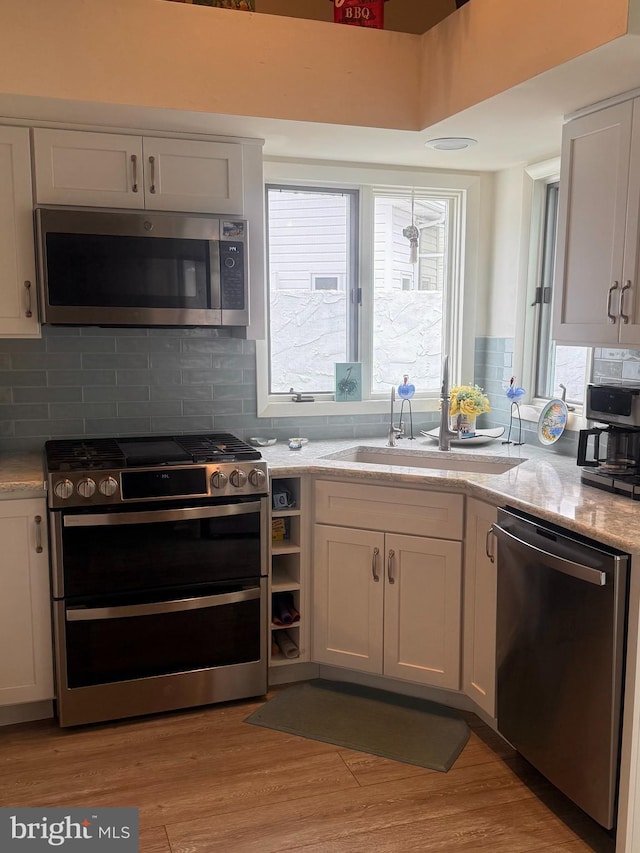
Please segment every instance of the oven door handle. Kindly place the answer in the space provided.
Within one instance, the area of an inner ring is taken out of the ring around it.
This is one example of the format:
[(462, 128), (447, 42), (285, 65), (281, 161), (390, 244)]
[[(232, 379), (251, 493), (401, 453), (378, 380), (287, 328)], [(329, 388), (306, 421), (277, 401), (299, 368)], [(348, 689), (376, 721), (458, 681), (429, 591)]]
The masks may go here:
[(69, 622), (106, 620), (119, 618), (140, 617), (207, 608), (243, 602), (260, 598), (261, 592), (260, 587), (253, 587), (243, 591), (228, 593), (145, 604), (97, 608), (74, 607), (66, 609), (66, 618)]
[(260, 502), (253, 501), (248, 503), (236, 504), (228, 504), (212, 507), (190, 507), (167, 510), (157, 510), (141, 512), (121, 512), (81, 515), (64, 515), (62, 524), (66, 527), (100, 526), (130, 524), (159, 523), (247, 514), (260, 512), (261, 506)]

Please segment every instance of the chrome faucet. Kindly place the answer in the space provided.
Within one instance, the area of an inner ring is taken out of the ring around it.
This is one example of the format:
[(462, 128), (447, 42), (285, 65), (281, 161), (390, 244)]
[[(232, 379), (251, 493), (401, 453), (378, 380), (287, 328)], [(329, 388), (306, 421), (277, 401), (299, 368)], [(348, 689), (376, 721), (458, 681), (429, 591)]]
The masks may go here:
[(387, 445), (389, 447), (396, 447), (397, 443), (396, 438), (403, 433), (403, 426), (395, 427), (393, 422), (394, 412), (393, 413), (395, 398), (395, 386), (392, 386), (391, 391), (390, 420)]
[(457, 437), (458, 433), (449, 427), (449, 406), (450, 402), (449, 385), (448, 360), (448, 356), (445, 356), (443, 362), (442, 386), (440, 399), (441, 403), (439, 437), (439, 449), (443, 451), (450, 451), (450, 444), (451, 438)]

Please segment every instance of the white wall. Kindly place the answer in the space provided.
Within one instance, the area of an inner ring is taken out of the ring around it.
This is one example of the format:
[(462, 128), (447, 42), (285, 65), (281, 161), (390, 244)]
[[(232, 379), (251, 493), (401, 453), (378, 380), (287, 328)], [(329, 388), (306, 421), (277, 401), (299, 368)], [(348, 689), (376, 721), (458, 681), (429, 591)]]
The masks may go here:
[(524, 167), (516, 167), (495, 173), (495, 184), (491, 268), (488, 298), (479, 304), (476, 334), (494, 337), (515, 337), (518, 330), (518, 314), (521, 300), (520, 291), (526, 284), (528, 256), (528, 235), (530, 215), (527, 211), (531, 180), (525, 175)]

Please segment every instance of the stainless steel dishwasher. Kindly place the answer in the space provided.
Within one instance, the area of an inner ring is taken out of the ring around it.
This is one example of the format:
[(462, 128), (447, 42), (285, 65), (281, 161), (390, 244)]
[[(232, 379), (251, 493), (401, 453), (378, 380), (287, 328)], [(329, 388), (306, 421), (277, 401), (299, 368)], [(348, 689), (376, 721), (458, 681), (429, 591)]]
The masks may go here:
[(498, 731), (553, 784), (606, 829), (615, 826), (618, 784), (629, 555), (509, 507), (498, 510), (498, 521), (492, 528), (497, 537), (497, 701)]

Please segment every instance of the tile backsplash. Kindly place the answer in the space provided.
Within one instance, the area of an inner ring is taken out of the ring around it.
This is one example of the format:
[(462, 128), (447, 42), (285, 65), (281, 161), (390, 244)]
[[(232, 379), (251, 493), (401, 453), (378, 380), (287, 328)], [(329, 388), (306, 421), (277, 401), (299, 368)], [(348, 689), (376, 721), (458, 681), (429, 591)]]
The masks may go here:
[[(389, 414), (352, 415), (259, 419), (256, 415), (256, 355), (254, 342), (233, 338), (229, 329), (113, 329), (98, 327), (79, 328), (44, 326), (41, 340), (0, 340), (0, 449), (37, 449), (49, 438), (157, 433), (176, 433), (231, 430), (244, 438), (267, 434), (283, 439), (298, 433), (313, 438), (359, 438), (384, 436)], [(475, 342), (475, 370), (473, 381), (484, 388), (491, 400), (492, 412), (479, 420), (480, 427), (509, 426), (510, 402), (505, 394), (513, 371), (513, 338), (478, 337)], [(594, 350), (594, 382), (640, 382), (640, 350)], [(423, 414), (417, 416), (413, 431), (437, 425), (437, 413), (431, 419)], [(522, 421), (525, 442), (537, 444), (535, 423)], [(576, 437), (572, 433), (561, 440), (564, 446)]]
[(623, 384), (636, 385), (640, 384), (640, 350), (634, 349), (619, 349), (595, 348), (593, 356), (593, 382), (603, 384)]
[(231, 430), (242, 437), (267, 434), (283, 438), (302, 432), (308, 438), (382, 435), (386, 416), (374, 415), (329, 417), (262, 419), (256, 418), (256, 364), (255, 343), (232, 337), (229, 329), (134, 329), (91, 327), (74, 328), (46, 326), (40, 340), (0, 340), (0, 449), (39, 449), (48, 438)]

